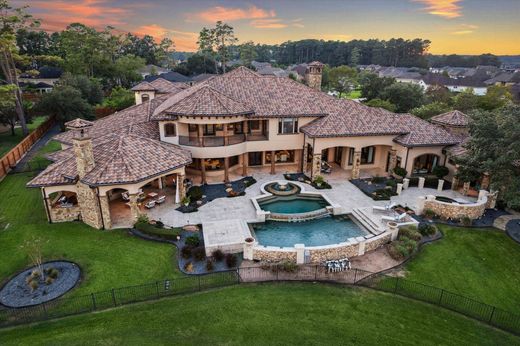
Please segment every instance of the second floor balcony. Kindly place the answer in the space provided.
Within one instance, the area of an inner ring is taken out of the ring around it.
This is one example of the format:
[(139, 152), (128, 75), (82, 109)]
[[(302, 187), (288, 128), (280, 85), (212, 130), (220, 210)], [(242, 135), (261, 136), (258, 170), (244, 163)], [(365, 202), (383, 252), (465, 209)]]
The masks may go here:
[(257, 141), (268, 140), (268, 134), (232, 134), (234, 135), (222, 136), (203, 136), (199, 137), (195, 136), (179, 136), (179, 145), (198, 147), (214, 147), (234, 145), (248, 141)]
[(264, 141), (269, 139), (268, 121), (264, 120), (258, 120), (256, 121), (249, 121), (227, 124), (216, 124), (198, 125), (190, 124), (189, 128), (188, 135), (179, 135), (179, 145), (197, 147), (213, 147), (228, 146), (250, 141)]

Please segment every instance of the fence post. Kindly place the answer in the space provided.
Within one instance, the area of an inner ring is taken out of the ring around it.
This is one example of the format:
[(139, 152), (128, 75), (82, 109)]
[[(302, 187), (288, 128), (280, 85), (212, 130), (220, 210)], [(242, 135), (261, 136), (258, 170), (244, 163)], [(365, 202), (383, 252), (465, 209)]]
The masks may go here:
[(396, 293), (398, 288), (399, 278), (398, 276), (396, 279), (396, 283), (394, 289), (394, 293)]
[(91, 293), (91, 297), (92, 301), (93, 310), (97, 310), (96, 301), (94, 293)]
[(156, 283), (156, 288), (157, 298), (160, 298), (159, 289), (159, 285), (157, 280)]
[(494, 305), (488, 322), (491, 324), (492, 320), (494, 316), (496, 307)]
[(198, 275), (198, 283), (199, 291), (201, 291), (201, 277), (202, 276)]
[(236, 270), (237, 278), (237, 283), (239, 284), (241, 283), (240, 278), (240, 269), (238, 266)]
[(355, 269), (354, 282), (352, 283), (356, 284), (357, 282), (357, 274), (358, 270), (356, 267)]
[(117, 307), (116, 302), (116, 301), (114, 289), (111, 290), (111, 291), (114, 308), (116, 305)]
[(42, 305), (42, 308), (44, 312), (45, 319), (48, 319), (48, 315), (46, 307), (46, 305), (44, 302)]
[(444, 289), (441, 289), (441, 293), (439, 299), (438, 305), (441, 305), (442, 307), (442, 300), (444, 292)]
[(317, 275), (318, 269), (318, 265), (315, 265), (315, 281), (317, 281)]
[(279, 279), (279, 270), (277, 269), (279, 269), (276, 265), (275, 269), (276, 267), (276, 280), (278, 283)]

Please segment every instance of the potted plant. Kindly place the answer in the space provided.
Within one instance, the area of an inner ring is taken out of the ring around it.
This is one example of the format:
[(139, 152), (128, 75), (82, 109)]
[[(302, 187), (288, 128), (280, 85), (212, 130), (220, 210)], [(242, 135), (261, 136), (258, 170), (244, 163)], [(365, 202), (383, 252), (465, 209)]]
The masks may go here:
[(184, 206), (188, 206), (190, 204), (190, 200), (191, 201), (189, 196), (185, 196), (185, 198), (184, 196), (181, 202)]
[(256, 240), (254, 238), (250, 237), (249, 237), (245, 239), (245, 242), (248, 243), (252, 243)]
[(317, 175), (314, 179), (314, 183), (315, 183), (317, 187), (321, 187), (324, 182), (324, 178), (320, 175)]
[(406, 169), (405, 169), (401, 167), (395, 167), (393, 170), (393, 174), (402, 178), (406, 177), (407, 173)]

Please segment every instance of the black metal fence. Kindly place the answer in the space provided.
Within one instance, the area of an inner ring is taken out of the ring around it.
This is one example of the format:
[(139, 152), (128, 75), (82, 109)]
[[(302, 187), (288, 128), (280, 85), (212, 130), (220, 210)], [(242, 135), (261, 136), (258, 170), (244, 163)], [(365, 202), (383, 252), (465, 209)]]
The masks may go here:
[(36, 306), (13, 309), (0, 309), (0, 327), (10, 326), (106, 309), (136, 302), (152, 300), (175, 295), (184, 294), (243, 283), (289, 281), (312, 281), (327, 282), (361, 286), (395, 294), (436, 305), (454, 311), (504, 330), (520, 335), (520, 316), (498, 308), (446, 290), (408, 280), (401, 278), (378, 274), (358, 269), (354, 269), (340, 272), (329, 272), (321, 265), (310, 265), (291, 267), (273, 265), (271, 266), (249, 267), (240, 269), (203, 275), (189, 276), (172, 280), (163, 280), (142, 285), (125, 287), (90, 294), (82, 296), (58, 299)]

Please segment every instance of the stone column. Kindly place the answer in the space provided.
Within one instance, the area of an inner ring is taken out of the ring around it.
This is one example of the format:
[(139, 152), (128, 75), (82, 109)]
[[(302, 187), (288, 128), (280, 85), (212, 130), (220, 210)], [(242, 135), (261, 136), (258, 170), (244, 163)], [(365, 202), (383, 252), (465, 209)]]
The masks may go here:
[(358, 254), (358, 256), (360, 256), (364, 255), (366, 248), (366, 238), (365, 240), (362, 236), (363, 240), (359, 241)]
[(186, 187), (184, 183), (185, 175), (184, 173), (178, 173), (177, 184), (179, 191), (179, 197), (181, 201), (186, 195)]
[(397, 150), (393, 149), (392, 149), (388, 152), (390, 153), (390, 157), (388, 169), (389, 173), (393, 173), (394, 168), (395, 169), (397, 162)]
[(303, 244), (295, 244), (294, 247), (296, 251), (296, 263), (299, 264), (304, 264), (305, 262), (305, 245)]
[(437, 191), (442, 192), (443, 190), (444, 181), (443, 179), (439, 179), (438, 182)]
[(227, 124), (223, 124), (223, 138), (224, 136), (223, 140), (224, 146), (227, 146), (229, 144), (227, 128)]
[(199, 159), (201, 164), (201, 184), (206, 184), (206, 172), (205, 159)]
[(397, 195), (400, 195), (401, 194), (403, 189), (403, 185), (402, 183), (398, 183), (397, 185), (397, 189), (396, 191)]
[(459, 181), (457, 177), (455, 175), (452, 180), (451, 190), (452, 188), (452, 190), (456, 190), (458, 186)]
[(416, 211), (417, 215), (422, 215), (424, 210), (426, 198), (427, 197), (421, 196), (417, 198), (417, 207)]
[(321, 169), (321, 153), (319, 153), (313, 155), (312, 166), (311, 177), (312, 181), (318, 175), (320, 175)]
[(490, 182), (490, 178), (489, 174), (484, 173), (481, 180), (481, 189), (488, 190), (489, 188)]
[(101, 229), (103, 226), (102, 221), (102, 217), (99, 204), (97, 195), (95, 190), (91, 188), (87, 185), (81, 182), (76, 183), (77, 191), (77, 198), (79, 207), (81, 211), (81, 215), (83, 222), (97, 229)]
[(462, 195), (463, 194), (465, 197), (468, 194), (470, 186), (470, 182), (464, 182), (463, 187)]
[(138, 193), (134, 194), (130, 194), (129, 197), (129, 204), (131, 212), (131, 216), (134, 224), (136, 222), (140, 214), (140, 210), (138, 204)]
[(248, 154), (247, 152), (242, 154), (242, 176), (247, 176), (248, 174)]
[(307, 165), (308, 150), (308, 146), (309, 145), (305, 144), (302, 153), (302, 173), (306, 173), (308, 168)]
[(418, 186), (419, 189), (423, 189), (424, 187), (425, 182), (425, 178), (424, 177), (420, 177), (419, 179)]
[(162, 190), (163, 188), (163, 177), (159, 177), (158, 180), (158, 188)]
[(396, 222), (390, 222), (386, 225), (388, 225), (388, 229), (390, 233), (391, 231), (391, 241), (392, 241), (396, 240), (398, 236), (398, 232), (399, 230), (398, 226)]
[(410, 180), (409, 178), (404, 178), (403, 181), (403, 189), (407, 189), (409, 188), (409, 184)]
[(490, 193), (487, 195), (488, 200), (487, 203), (486, 208), (494, 209), (496, 206), (496, 202), (498, 197), (498, 193), (499, 192), (495, 191)]
[(271, 170), (270, 174), (275, 174), (275, 151), (271, 151)]
[(248, 120), (244, 120), (243, 123), (243, 128), (244, 138), (247, 139), (247, 135), (249, 131), (249, 124)]
[(254, 242), (249, 242), (245, 241), (243, 245), (243, 258), (246, 260), (253, 260), (254, 254), (254, 249), (253, 251), (254, 246)]
[(230, 158), (226, 157), (224, 159), (224, 181), (225, 183), (229, 182), (229, 159)]
[(353, 159), (352, 174), (352, 179), (359, 179), (360, 173), (360, 165), (361, 151), (354, 151)]
[(197, 126), (198, 132), (198, 140), (199, 146), (203, 147), (203, 129), (202, 125), (198, 124)]
[(99, 197), (100, 202), (103, 221), (105, 229), (111, 229), (112, 225), (110, 211), (108, 196), (104, 195)]

